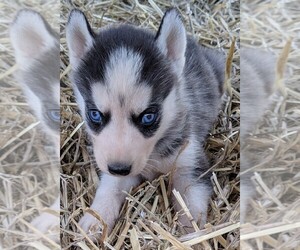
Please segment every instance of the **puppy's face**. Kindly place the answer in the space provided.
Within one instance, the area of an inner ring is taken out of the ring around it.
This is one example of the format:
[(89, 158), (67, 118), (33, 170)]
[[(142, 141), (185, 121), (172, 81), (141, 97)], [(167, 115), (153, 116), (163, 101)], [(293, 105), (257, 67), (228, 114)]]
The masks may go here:
[(137, 175), (143, 171), (155, 146), (172, 123), (176, 122), (176, 104), (181, 76), (185, 61), (186, 36), (184, 28), (176, 11), (172, 10), (166, 13), (156, 37), (145, 31), (125, 25), (104, 30), (98, 34), (94, 34), (84, 16), (81, 12), (75, 10), (71, 12), (67, 28), (67, 38), (70, 59), (73, 70), (72, 78), (78, 105), (86, 122), (88, 130), (93, 140), (94, 154), (99, 168), (104, 172), (116, 175)]

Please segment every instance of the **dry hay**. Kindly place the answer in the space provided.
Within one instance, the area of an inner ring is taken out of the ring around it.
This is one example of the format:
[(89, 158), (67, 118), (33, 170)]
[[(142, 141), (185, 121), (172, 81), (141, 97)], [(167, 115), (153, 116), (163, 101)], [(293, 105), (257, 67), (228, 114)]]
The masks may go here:
[[(59, 16), (59, 6), (56, 1), (46, 1), (40, 5), (37, 1), (24, 1), (20, 3), (15, 1), (3, 0), (0, 4), (0, 91), (0, 115), (1, 119), (0, 132), (0, 243), (0, 249), (49, 249), (53, 249), (58, 245), (46, 236), (38, 232), (30, 231), (29, 228), (32, 227), (28, 222), (32, 221), (45, 207), (49, 207), (57, 195), (58, 164), (54, 162), (58, 158), (54, 156), (54, 150), (41, 130), (39, 123), (30, 110), (20, 86), (13, 75), (17, 69), (9, 37), (9, 27), (18, 10), (25, 8), (32, 8), (37, 10), (50, 22), (53, 27), (58, 27), (52, 12), (57, 13), (55, 17)], [(40, 242), (40, 237), (45, 237), (45, 242)]]
[[(249, 150), (256, 150), (256, 163), (252, 167), (252, 178), (257, 194), (251, 201), (247, 223), (242, 225), (241, 236), (241, 246), (245, 249), (299, 249), (300, 241), (300, 186), (299, 163), (300, 141), (299, 128), (300, 114), (299, 110), (300, 104), (300, 73), (299, 62), (300, 58), (299, 27), (300, 23), (299, 12), (299, 1), (273, 1), (245, 1), (241, 6), (241, 44), (248, 47), (258, 48), (271, 51), (279, 60), (284, 53), (287, 57), (287, 62), (285, 66), (284, 60), (280, 60), (277, 67), (277, 80), (276, 84), (277, 90), (272, 97), (272, 102), (259, 126), (250, 139), (247, 145)], [(280, 72), (285, 72), (284, 80), (280, 81)], [(286, 50), (292, 38), (290, 51)]]
[[(214, 188), (214, 193), (210, 202), (208, 223), (204, 229), (188, 235), (181, 233), (181, 227), (177, 221), (177, 215), (170, 204), (170, 196), (172, 191), (169, 185), (169, 175), (163, 176), (151, 183), (147, 182), (142, 184), (130, 192), (123, 207), (118, 221), (112, 233), (108, 236), (104, 234), (101, 242), (93, 243), (86, 238), (84, 232), (80, 232), (77, 222), (82, 215), (82, 210), (90, 212), (97, 217), (96, 213), (86, 209), (92, 202), (97, 184), (99, 180), (97, 174), (95, 163), (87, 147), (89, 143), (75, 103), (68, 76), (70, 69), (65, 38), (65, 25), (70, 9), (76, 7), (85, 12), (93, 27), (98, 28), (112, 23), (129, 22), (144, 27), (156, 30), (165, 10), (172, 5), (169, 1), (151, 1), (147, 2), (129, 1), (119, 1), (87, 2), (74, 1), (72, 6), (68, 3), (63, 3), (61, 7), (61, 51), (62, 69), (61, 80), (62, 84), (61, 95), (63, 126), (61, 130), (62, 154), (61, 203), (62, 214), (61, 219), (61, 242), (63, 249), (97, 249), (101, 246), (108, 249), (187, 249), (201, 242), (200, 246), (215, 249), (237, 249), (239, 245), (239, 181), (238, 177), (239, 165), (239, 95), (236, 89), (239, 77), (237, 53), (234, 54), (233, 73), (228, 88), (232, 98), (227, 97), (219, 119), (212, 131), (206, 146), (206, 150), (212, 160), (212, 167), (213, 175), (211, 180)], [(238, 37), (239, 27), (239, 2), (213, 1), (208, 5), (204, 0), (193, 4), (183, 1), (174, 1), (174, 5), (178, 8), (182, 15), (188, 31), (202, 44), (209, 47), (221, 49), (227, 54), (234, 37)], [(231, 88), (231, 82), (235, 87)]]

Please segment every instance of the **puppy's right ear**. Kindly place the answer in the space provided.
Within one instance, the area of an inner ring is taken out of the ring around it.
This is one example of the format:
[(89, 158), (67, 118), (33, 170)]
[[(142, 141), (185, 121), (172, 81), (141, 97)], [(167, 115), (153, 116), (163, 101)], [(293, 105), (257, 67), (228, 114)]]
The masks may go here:
[(175, 8), (173, 8), (168, 10), (165, 14), (161, 23), (155, 39), (159, 49), (167, 58), (172, 64), (174, 68), (175, 73), (176, 73), (180, 76), (183, 71), (185, 63), (185, 57), (186, 45), (187, 41), (185, 28), (179, 14)]
[(93, 45), (95, 34), (92, 30), (85, 16), (81, 11), (74, 9), (70, 13), (68, 22), (66, 28), (66, 38), (69, 51), (69, 58), (73, 69), (77, 68), (81, 60), (85, 54)]

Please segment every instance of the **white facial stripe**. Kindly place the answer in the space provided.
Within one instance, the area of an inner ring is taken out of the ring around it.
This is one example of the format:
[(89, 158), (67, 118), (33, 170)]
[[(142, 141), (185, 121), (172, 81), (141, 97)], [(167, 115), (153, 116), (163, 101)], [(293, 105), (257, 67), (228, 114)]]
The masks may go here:
[(132, 108), (134, 110), (138, 109), (141, 113), (145, 109), (146, 109), (151, 96), (151, 91), (149, 87), (142, 83), (138, 83), (140, 76), (143, 61), (140, 55), (124, 48), (120, 48), (111, 54), (109, 63), (106, 68), (105, 80), (109, 90), (114, 100), (118, 100), (120, 97), (124, 97), (124, 103), (128, 108)]
[[(128, 89), (125, 90), (121, 89), (118, 91), (116, 87), (112, 87), (113, 91), (109, 86), (98, 83), (92, 85), (92, 90), (93, 100), (98, 109), (102, 112), (111, 111), (111, 112), (116, 111), (120, 111), (129, 113), (134, 112), (136, 115), (142, 112), (148, 107), (151, 96), (151, 89), (145, 85), (132, 86), (128, 86)], [(120, 99), (123, 99), (124, 107), (121, 107)]]
[(105, 74), (106, 84), (109, 84), (109, 87), (112, 92), (117, 92), (121, 91), (124, 93), (130, 89), (132, 89), (139, 78), (139, 76), (142, 66), (142, 58), (138, 54), (126, 49), (122, 47), (114, 51), (110, 56), (110, 60), (106, 67)]
[[(96, 83), (92, 85), (93, 100), (98, 109), (103, 112), (110, 110), (112, 112), (122, 109), (122, 111), (127, 113), (132, 112), (138, 114), (145, 110), (148, 107), (151, 96), (151, 88), (142, 83), (138, 83), (142, 66), (142, 58), (138, 54), (124, 48), (120, 48), (112, 53), (108, 64), (105, 71), (105, 83)], [(122, 103), (125, 107), (120, 107)]]

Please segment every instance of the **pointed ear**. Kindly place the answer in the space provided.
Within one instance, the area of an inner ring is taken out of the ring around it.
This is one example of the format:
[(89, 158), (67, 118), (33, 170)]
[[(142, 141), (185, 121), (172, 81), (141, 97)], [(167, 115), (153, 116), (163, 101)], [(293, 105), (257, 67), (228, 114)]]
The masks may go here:
[(86, 53), (93, 45), (95, 34), (92, 30), (85, 16), (81, 11), (74, 9), (70, 13), (68, 22), (66, 28), (66, 38), (69, 51), (69, 57), (73, 70), (79, 65), (80, 61)]
[(58, 46), (59, 38), (40, 14), (31, 10), (25, 9), (20, 11), (19, 11), (15, 19), (10, 28), (10, 37), (13, 48), (14, 48), (16, 60), (21, 68), (25, 68), (29, 66), (38, 58), (44, 53), (56, 45)]
[(186, 38), (186, 32), (184, 26), (178, 13), (176, 9), (169, 9), (165, 14), (163, 18), (158, 31), (155, 39), (160, 50), (171, 62), (173, 64), (175, 72), (180, 75), (182, 73), (184, 66), (185, 62)]

